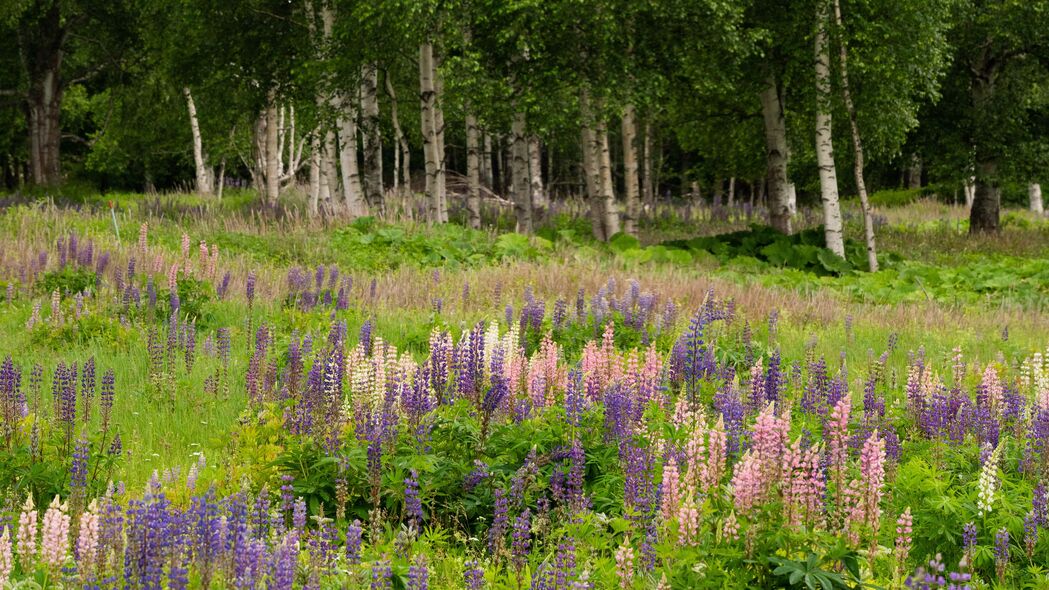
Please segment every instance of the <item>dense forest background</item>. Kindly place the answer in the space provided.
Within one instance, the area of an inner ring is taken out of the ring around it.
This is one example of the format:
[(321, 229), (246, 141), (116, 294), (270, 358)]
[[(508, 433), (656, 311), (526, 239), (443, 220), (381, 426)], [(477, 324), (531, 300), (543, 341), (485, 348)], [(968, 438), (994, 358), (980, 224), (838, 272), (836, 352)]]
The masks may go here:
[(447, 221), (450, 204), (461, 203), (477, 226), (481, 201), (495, 198), (511, 205), (521, 232), (541, 222), (551, 199), (582, 197), (588, 204), (597, 238), (634, 231), (639, 212), (659, 199), (703, 199), (718, 206), (766, 207), (770, 225), (788, 232), (798, 201), (821, 205), (828, 248), (841, 250), (840, 197), (859, 196), (869, 223), (868, 193), (891, 187), (920, 188), (943, 199), (971, 204), (971, 232), (996, 231), (1002, 201), (1042, 210), (1040, 183), (1049, 175), (1049, 0), (806, 0), (788, 3), (760, 0), (387, 0), (379, 3), (344, 0), (3, 0), (0, 11), (0, 150), (1, 181), (10, 190), (80, 183), (102, 190), (189, 190), (220, 198), (225, 186), (257, 187), (260, 206), (276, 206), (284, 194), (300, 196), (312, 215), (382, 215), (396, 198), (413, 192), (425, 195), (429, 221)]

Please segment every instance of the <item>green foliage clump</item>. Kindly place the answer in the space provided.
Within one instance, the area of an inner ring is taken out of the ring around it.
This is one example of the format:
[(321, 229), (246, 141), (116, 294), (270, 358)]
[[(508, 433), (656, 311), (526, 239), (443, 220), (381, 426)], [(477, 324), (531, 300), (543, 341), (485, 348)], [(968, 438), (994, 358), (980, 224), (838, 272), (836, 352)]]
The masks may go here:
[(46, 273), (36, 282), (36, 288), (39, 293), (48, 294), (56, 290), (63, 297), (83, 292), (96, 284), (96, 273), (89, 270), (67, 266), (59, 270), (55, 270)]

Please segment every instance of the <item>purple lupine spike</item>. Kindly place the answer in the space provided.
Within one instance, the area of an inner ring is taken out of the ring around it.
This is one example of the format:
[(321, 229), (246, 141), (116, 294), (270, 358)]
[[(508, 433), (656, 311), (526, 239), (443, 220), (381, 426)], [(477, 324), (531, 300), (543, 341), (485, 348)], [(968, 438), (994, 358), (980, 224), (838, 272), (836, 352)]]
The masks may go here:
[(483, 590), (485, 586), (484, 571), (477, 560), (467, 560), (464, 565), (464, 583), (467, 590)]
[(504, 536), (508, 522), (508, 502), (504, 490), (500, 488), (496, 488), (493, 493), (494, 497), (494, 503), (492, 523), (488, 532), (488, 547), (490, 552), (495, 554), (502, 545)]
[(514, 567), (519, 574), (527, 562), (531, 547), (531, 511), (526, 507), (515, 519), (512, 533), (511, 550), (511, 554)]
[(346, 559), (348, 564), (353, 565), (359, 564), (361, 559), (361, 549), (363, 530), (360, 521), (355, 519), (347, 528), (346, 538), (344, 547)]
[(392, 569), (390, 560), (387, 558), (375, 561), (371, 570), (371, 579), (370, 590), (392, 590)]
[(420, 553), (416, 557), (413, 562), (408, 571), (408, 578), (406, 590), (428, 590), (429, 575), (429, 571), (425, 554)]
[(216, 295), (219, 301), (224, 300), (228, 291), (231, 279), (231, 273), (227, 271), (224, 274), (222, 279), (220, 283), (216, 289)]
[(257, 279), (256, 275), (253, 271), (248, 273), (246, 280), (246, 297), (249, 309), (254, 305), (256, 290), (256, 283)]
[(418, 472), (412, 468), (404, 481), (405, 486), (404, 499), (404, 508), (410, 527), (419, 530), (423, 519), (423, 509), (419, 491)]

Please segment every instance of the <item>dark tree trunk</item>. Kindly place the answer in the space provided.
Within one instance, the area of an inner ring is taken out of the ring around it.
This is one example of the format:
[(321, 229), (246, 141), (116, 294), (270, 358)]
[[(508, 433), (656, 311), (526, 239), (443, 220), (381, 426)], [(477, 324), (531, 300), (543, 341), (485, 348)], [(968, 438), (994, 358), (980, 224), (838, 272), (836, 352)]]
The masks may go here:
[(1000, 189), (996, 178), (997, 168), (997, 161), (993, 158), (988, 157), (976, 162), (975, 196), (970, 213), (970, 234), (999, 232)]
[(24, 53), (29, 85), (27, 97), (27, 114), (30, 152), (29, 163), (32, 183), (40, 185), (52, 185), (60, 182), (60, 111), (62, 95), (61, 69), (65, 31), (61, 23), (59, 2), (55, 2), (34, 22), (28, 25), (20, 35)]
[(995, 233), (999, 231), (1000, 190), (997, 177), (998, 169), (998, 158), (991, 148), (983, 144), (993, 122), (980, 120), (979, 114), (985, 112), (994, 96), (996, 80), (1000, 61), (991, 56), (989, 49), (985, 48), (973, 63), (971, 69), (973, 76), (971, 83), (971, 94), (974, 110), (978, 115), (976, 123), (975, 135), (978, 140), (975, 142), (975, 181), (973, 202), (970, 211), (970, 234)]

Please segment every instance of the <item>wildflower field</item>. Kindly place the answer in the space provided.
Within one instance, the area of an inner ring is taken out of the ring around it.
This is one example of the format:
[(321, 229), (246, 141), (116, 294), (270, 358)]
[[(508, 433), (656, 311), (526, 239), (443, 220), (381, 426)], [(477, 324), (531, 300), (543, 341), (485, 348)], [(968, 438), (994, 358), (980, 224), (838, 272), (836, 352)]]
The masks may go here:
[[(176, 207), (177, 201), (137, 195), (5, 207), (0, 220), (0, 586), (18, 588), (546, 588), (1049, 588), (1049, 311), (1049, 223), (1010, 212), (1001, 236), (965, 237), (961, 209), (922, 201), (882, 212), (882, 271), (861, 273), (862, 245), (846, 244), (850, 257), (830, 260), (801, 233), (788, 240), (768, 236), (748, 209), (712, 221), (710, 210), (659, 209), (641, 218), (640, 239), (617, 235), (607, 245), (588, 238), (588, 222), (565, 208), (534, 236), (363, 218), (351, 223), (252, 213), (240, 208), (235, 191), (225, 202)], [(856, 214), (846, 216), (848, 235), (860, 235)]]

